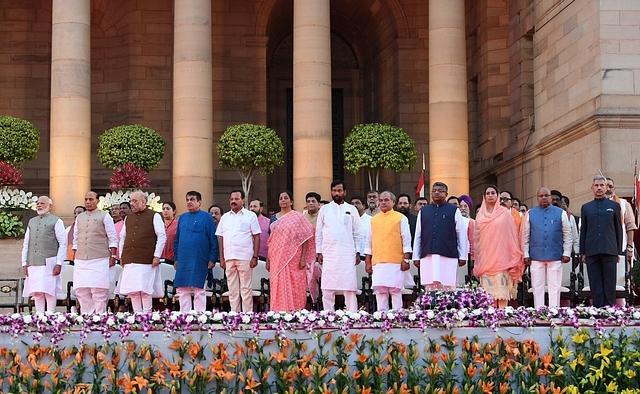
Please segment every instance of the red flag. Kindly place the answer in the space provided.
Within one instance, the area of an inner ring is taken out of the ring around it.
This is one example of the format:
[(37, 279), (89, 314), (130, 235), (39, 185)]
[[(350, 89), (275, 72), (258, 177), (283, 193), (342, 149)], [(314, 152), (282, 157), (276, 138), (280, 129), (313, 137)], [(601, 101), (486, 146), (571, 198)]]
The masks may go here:
[(634, 197), (636, 210), (638, 210), (640, 207), (640, 180), (636, 174), (635, 180), (635, 184)]
[(416, 191), (416, 197), (418, 198), (423, 197), (425, 196), (424, 191), (425, 193), (424, 186), (424, 170), (423, 170), (420, 175)]

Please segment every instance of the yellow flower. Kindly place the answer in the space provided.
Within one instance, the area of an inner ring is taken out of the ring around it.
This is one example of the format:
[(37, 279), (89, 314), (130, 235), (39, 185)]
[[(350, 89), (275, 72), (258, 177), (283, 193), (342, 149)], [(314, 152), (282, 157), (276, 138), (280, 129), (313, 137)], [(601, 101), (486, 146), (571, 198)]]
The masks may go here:
[(611, 380), (609, 384), (606, 385), (606, 392), (616, 392), (617, 390), (617, 385), (615, 381), (613, 380)]
[(574, 352), (570, 351), (565, 347), (564, 347), (559, 350), (561, 351), (560, 358), (565, 359), (567, 359), (573, 356)]
[(635, 378), (637, 374), (635, 374), (637, 373), (633, 370), (630, 369), (626, 371), (625, 370), (624, 375), (631, 379)]
[(584, 331), (581, 330), (581, 331), (572, 336), (572, 339), (575, 344), (581, 344), (585, 342), (585, 341), (589, 339), (589, 335)]

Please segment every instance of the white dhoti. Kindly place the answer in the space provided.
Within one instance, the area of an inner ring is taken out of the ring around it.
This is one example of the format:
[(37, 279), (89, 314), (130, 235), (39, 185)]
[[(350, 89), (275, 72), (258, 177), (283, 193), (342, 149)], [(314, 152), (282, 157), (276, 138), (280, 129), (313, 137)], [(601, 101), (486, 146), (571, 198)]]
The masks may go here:
[(153, 268), (151, 264), (143, 264), (132, 263), (124, 265), (124, 266), (119, 283), (119, 294), (126, 295), (131, 293), (140, 292), (151, 295), (153, 297), (162, 297), (164, 294), (163, 285), (159, 266)]
[(457, 287), (458, 258), (451, 258), (435, 254), (430, 254), (421, 259), (420, 260), (420, 276), (422, 285), (429, 285), (438, 282), (444, 286)]
[(56, 264), (56, 257), (46, 258), (46, 265), (40, 266), (28, 266), (28, 275), (25, 281), (23, 291), (23, 297), (28, 297), (33, 296), (37, 293), (43, 293), (55, 297), (57, 294), (62, 292), (61, 276), (59, 275), (53, 276), (53, 269)]
[(337, 253), (333, 250), (332, 252), (323, 254), (323, 260), (321, 278), (321, 282), (323, 309), (331, 311), (335, 310), (335, 298), (336, 290), (343, 293), (347, 310), (352, 311), (357, 311), (357, 277), (355, 261), (355, 252)]
[(80, 304), (81, 313), (105, 313), (108, 300), (110, 284), (109, 282), (110, 276), (109, 258), (98, 258), (100, 259), (82, 260), (76, 259), (74, 266), (73, 286), (75, 290), (77, 298)]
[(391, 296), (392, 305), (393, 309), (397, 310), (403, 307), (402, 296), (402, 289), (407, 286), (414, 286), (415, 282), (411, 276), (410, 270), (404, 271), (401, 270), (401, 264), (389, 263), (378, 263), (373, 265), (372, 282), (372, 286), (375, 290), (377, 306), (377, 311), (385, 311), (389, 309), (389, 296)]
[(411, 287), (415, 285), (415, 283), (411, 275), (410, 270), (404, 271), (401, 270), (401, 264), (387, 263), (378, 263), (373, 265), (372, 286), (374, 289), (381, 286), (401, 289), (405, 287)]

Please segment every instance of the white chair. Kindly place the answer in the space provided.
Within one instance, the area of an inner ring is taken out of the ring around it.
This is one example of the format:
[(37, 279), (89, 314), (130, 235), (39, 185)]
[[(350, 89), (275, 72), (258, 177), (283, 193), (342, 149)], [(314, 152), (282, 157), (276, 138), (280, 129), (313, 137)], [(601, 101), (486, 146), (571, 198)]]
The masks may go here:
[(173, 281), (175, 277), (176, 271), (173, 264), (161, 263), (160, 266), (162, 282), (164, 289), (164, 296), (162, 302), (167, 306), (171, 300), (174, 304), (177, 299), (173, 286)]
[(71, 307), (76, 304), (76, 298), (75, 291), (73, 285), (74, 266), (65, 261), (62, 266), (61, 273), (62, 291), (56, 295), (57, 302), (57, 306), (66, 306), (68, 314), (71, 310)]
[(119, 288), (119, 281), (120, 283), (123, 268), (120, 264), (116, 264), (116, 265), (110, 268), (110, 274), (113, 280), (110, 280), (109, 297), (109, 302), (112, 306), (112, 311), (116, 313), (120, 303), (120, 296), (117, 292)]
[[(625, 256), (619, 256), (619, 261), (616, 266), (617, 275), (616, 276), (616, 299), (619, 304), (626, 303), (626, 301), (630, 299), (631, 288), (627, 286), (627, 273), (630, 269), (628, 271), (626, 264)], [(585, 282), (583, 286), (580, 290), (580, 286), (578, 283), (578, 297), (581, 299), (591, 297), (591, 291), (586, 266), (586, 264), (580, 263), (578, 276)]]

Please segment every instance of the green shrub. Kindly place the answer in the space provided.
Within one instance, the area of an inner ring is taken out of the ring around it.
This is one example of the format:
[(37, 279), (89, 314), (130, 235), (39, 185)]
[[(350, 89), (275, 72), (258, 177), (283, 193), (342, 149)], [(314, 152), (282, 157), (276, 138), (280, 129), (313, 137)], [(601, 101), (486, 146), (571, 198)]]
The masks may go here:
[(10, 213), (0, 211), (0, 237), (18, 237), (25, 233), (25, 230), (21, 221), (19, 217)]
[(9, 116), (0, 116), (0, 161), (4, 161), (20, 169), (24, 162), (35, 160), (39, 148), (40, 140), (40, 136), (39, 132), (33, 124), (26, 120)]
[(128, 162), (148, 172), (158, 167), (165, 152), (165, 142), (162, 137), (153, 129), (138, 124), (118, 126), (105, 131), (99, 138), (98, 157), (99, 161), (107, 168), (115, 170)]

